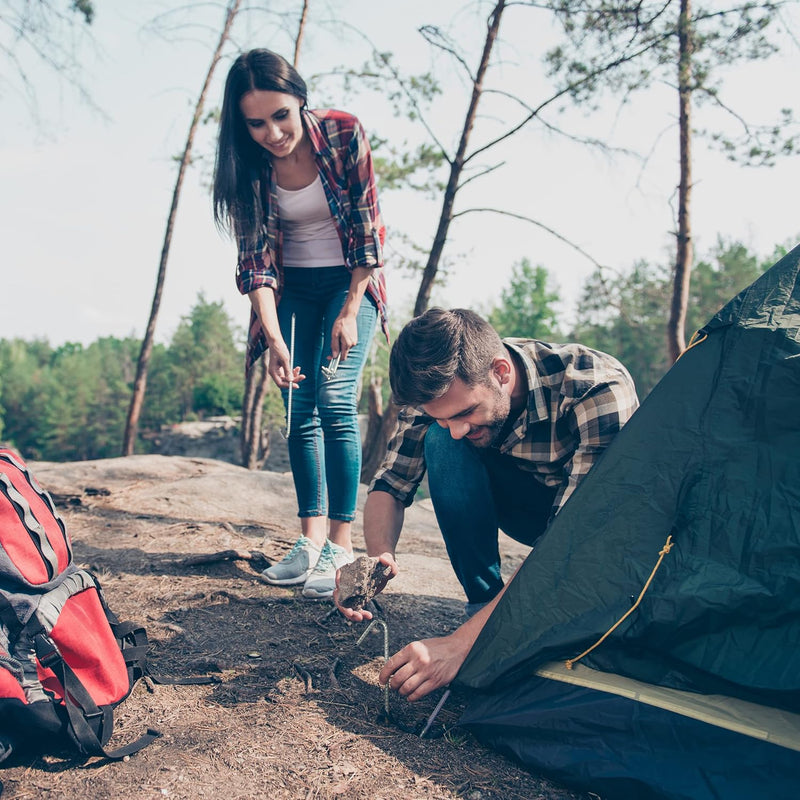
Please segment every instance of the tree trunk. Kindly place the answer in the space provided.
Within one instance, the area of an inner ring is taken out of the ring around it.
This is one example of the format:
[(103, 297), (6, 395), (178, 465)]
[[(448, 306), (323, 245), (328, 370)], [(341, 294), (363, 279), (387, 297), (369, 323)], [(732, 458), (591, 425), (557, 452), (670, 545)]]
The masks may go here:
[(469, 139), (474, 125), (478, 105), (483, 89), (483, 81), (488, 67), (492, 49), (496, 40), (502, 14), (505, 8), (506, 0), (499, 0), (489, 17), (487, 34), (481, 59), (473, 84), (473, 91), (465, 119), (457, 151), (451, 163), (450, 173), (444, 196), (439, 222), (427, 263), (424, 269), (414, 308), (414, 316), (421, 314), (429, 307), (430, 297), (453, 216), (453, 209), (461, 175), (464, 166)]
[(245, 417), (242, 413), (242, 464), (249, 469), (261, 469), (269, 454), (269, 432), (263, 429), (262, 419), (264, 412), (264, 400), (269, 384), (269, 374), (266, 363), (262, 357), (253, 367), (248, 374), (245, 384), (245, 401), (242, 406), (249, 408), (251, 412)]
[[(242, 463), (249, 469), (260, 469), (268, 454), (268, 432), (262, 431), (263, 402), (268, 388), (270, 378), (265, 363), (267, 356), (266, 352), (261, 359), (261, 367), (257, 369), (258, 365), (254, 365), (247, 378), (242, 408)], [(294, 50), (293, 65), (297, 69), (301, 47), (308, 15), (308, 0), (303, 1)]]
[(154, 294), (149, 318), (139, 356), (131, 401), (127, 415), (123, 441), (123, 455), (128, 456), (134, 453), (138, 426), (146, 390), (148, 366), (153, 347), (156, 322), (162, 296), (168, 258), (180, 194), (184, 177), (190, 161), (194, 139), (203, 109), (209, 86), (224, 45), (228, 38), (233, 21), (239, 9), (241, 0), (231, 0), (226, 15), (225, 24), (208, 70), (194, 113), (188, 134), (175, 185), (168, 217)]
[(677, 248), (672, 300), (667, 332), (669, 358), (674, 362), (685, 347), (685, 328), (692, 264), (692, 248), (690, 210), (691, 190), (691, 123), (692, 39), (691, 0), (682, 0), (679, 24), (679, 64), (678, 69), (679, 103), (680, 175), (678, 202)]
[(367, 429), (364, 444), (360, 481), (365, 484), (369, 484), (382, 462), (397, 422), (399, 407), (390, 399), (384, 411), (382, 407), (382, 380), (379, 376), (370, 381), (368, 389), (368, 418)]
[(295, 42), (295, 46), (293, 58), (293, 65), (296, 70), (299, 62), (299, 56), (308, 14), (308, 0), (303, 0), (300, 19), (298, 27), (298, 31)]
[(241, 450), (242, 464), (249, 469), (260, 469), (269, 454), (269, 432), (264, 430), (262, 425), (263, 411), (263, 404), (269, 385), (270, 378), (267, 368), (266, 355), (253, 365), (245, 380), (245, 388), (242, 406), (241, 439)]
[(380, 436), (383, 407), (381, 390), (382, 386), (382, 377), (375, 377), (370, 382), (367, 388), (368, 396), (368, 411), (367, 428), (363, 444), (363, 453), (360, 479), (362, 483), (369, 483), (376, 469), (377, 452), (380, 448), (378, 441)]
[(241, 463), (248, 468), (252, 425), (252, 413), (245, 414), (245, 409), (252, 409), (254, 396), (257, 387), (256, 380), (256, 376), (259, 371), (259, 362), (250, 371), (246, 373), (244, 391), (242, 403), (242, 412), (240, 428)]
[[(502, 15), (506, 5), (506, 0), (498, 0), (489, 17), (487, 33), (478, 69), (473, 82), (473, 89), (456, 154), (450, 163), (450, 171), (436, 233), (421, 280), (414, 306), (414, 317), (428, 309), (431, 294), (453, 216), (453, 210), (461, 176), (466, 160), (466, 153), (476, 117), (478, 104), (483, 90), (483, 81), (488, 68), (491, 54), (498, 32)], [(372, 404), (376, 394), (380, 389), (373, 381), (370, 385), (370, 415), (367, 438), (364, 447), (361, 477), (362, 482), (368, 483), (381, 463), (396, 426), (399, 408), (390, 400), (383, 414), (372, 412)], [(376, 430), (370, 435), (370, 430), (374, 425)]]
[(261, 469), (269, 454), (269, 431), (263, 429), (262, 421), (263, 411), (263, 402), (268, 387), (269, 375), (266, 368), (266, 362), (262, 359), (247, 373), (243, 403), (243, 409), (250, 409), (248, 414), (242, 414), (241, 431), (241, 442), (242, 464), (248, 469), (252, 470)]

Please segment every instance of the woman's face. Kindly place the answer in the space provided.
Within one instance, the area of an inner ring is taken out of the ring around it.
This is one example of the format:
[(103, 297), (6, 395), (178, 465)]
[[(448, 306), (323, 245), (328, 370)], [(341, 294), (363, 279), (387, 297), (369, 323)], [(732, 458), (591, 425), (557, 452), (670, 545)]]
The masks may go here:
[(302, 102), (299, 97), (286, 93), (263, 90), (252, 90), (242, 95), (239, 105), (247, 129), (252, 139), (271, 154), (275, 158), (284, 158), (291, 154), (303, 138), (304, 134), (300, 113)]

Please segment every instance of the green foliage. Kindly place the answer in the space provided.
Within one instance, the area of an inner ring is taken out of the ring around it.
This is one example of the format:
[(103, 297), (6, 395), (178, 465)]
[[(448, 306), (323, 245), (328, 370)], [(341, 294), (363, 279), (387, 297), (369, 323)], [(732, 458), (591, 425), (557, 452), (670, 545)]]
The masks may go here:
[[(375, 51), (370, 59), (359, 68), (339, 67), (330, 74), (341, 79), (344, 97), (359, 91), (375, 91), (385, 96), (396, 117), (404, 117), (413, 121), (420, 118), (420, 105), (429, 104), (443, 91), (431, 73), (422, 73), (418, 75), (403, 75), (393, 62), (393, 54), (389, 52), (379, 52)], [(317, 84), (320, 78), (312, 78), (313, 83)]]
[(41, 339), (30, 344), (19, 340), (0, 340), (0, 368), (3, 374), (2, 401), (5, 412), (4, 437), (30, 458), (78, 460), (106, 457), (119, 453), (125, 413), (129, 399), (137, 343), (133, 340), (99, 339), (87, 348), (73, 343), (54, 349)]
[(238, 381), (232, 381), (218, 374), (213, 374), (201, 378), (194, 387), (193, 396), (193, 410), (200, 415), (231, 415), (241, 411), (242, 393)]
[[(86, 347), (72, 342), (53, 349), (47, 341), (0, 340), (0, 408), (3, 438), (30, 459), (81, 460), (112, 457), (119, 454), (141, 344), (138, 340), (106, 337)], [(201, 294), (193, 308), (180, 324), (168, 346), (156, 344), (151, 357), (147, 394), (141, 420), (141, 430), (157, 430), (161, 426), (204, 415), (240, 413), (243, 388), (243, 352), (238, 344), (239, 332), (235, 329), (220, 303), (208, 303)], [(275, 398), (268, 393), (268, 403), (275, 404)]]
[[(604, 272), (595, 272), (584, 286), (578, 310), (579, 323), (573, 331), (571, 338), (615, 356), (627, 367), (635, 381), (640, 397), (645, 397), (670, 366), (666, 345), (666, 327), (672, 291), (672, 269), (640, 261), (629, 273), (610, 277)], [(761, 263), (743, 244), (719, 239), (708, 261), (700, 261), (694, 266), (687, 321), (687, 331), (691, 332), (703, 326), (720, 308), (757, 278), (774, 260)]]
[[(549, 74), (558, 79), (560, 88), (587, 112), (594, 110), (600, 93), (606, 89), (618, 94), (628, 103), (633, 92), (648, 88), (658, 81), (674, 82), (679, 60), (680, 0), (654, 0), (650, 2), (631, 2), (627, 0), (557, 0), (550, 5), (565, 36), (565, 42), (552, 49), (545, 58)], [(724, 68), (744, 62), (768, 59), (779, 50), (775, 39), (783, 33), (779, 2), (731, 3), (726, 7), (696, 7), (688, 23), (688, 34), (691, 50), (691, 73), (689, 86), (694, 102), (727, 112), (733, 130), (697, 130), (719, 146), (730, 159), (750, 165), (771, 165), (779, 155), (790, 155), (797, 151), (798, 136), (796, 123), (790, 109), (780, 109), (777, 122), (761, 125), (745, 119), (728, 106), (721, 96), (721, 75)]]
[(742, 289), (757, 279), (762, 272), (774, 262), (760, 263), (757, 257), (749, 252), (743, 244), (719, 239), (709, 261), (702, 261), (696, 264), (693, 269), (688, 308), (686, 329), (689, 334), (699, 329), (723, 306)]
[(387, 140), (373, 137), (372, 141), (374, 169), (384, 189), (397, 189), (408, 188), (426, 193), (433, 198), (445, 190), (446, 183), (437, 176), (445, 162), (445, 158), (440, 149), (432, 145), (423, 143), (414, 151), (406, 150), (407, 142), (400, 148)]
[(90, 25), (93, 21), (95, 12), (94, 4), (89, 0), (73, 0), (72, 5), (72, 10), (83, 16), (86, 23)]
[(285, 409), (281, 392), (271, 379), (268, 384), (267, 390), (264, 398), (262, 416), (262, 428), (278, 428), (285, 425)]
[[(40, 390), (43, 386), (43, 372), (49, 360), (50, 348), (45, 342), (37, 340), (28, 344), (18, 339), (12, 340), (0, 340), (0, 372), (3, 376), (2, 393), (2, 403), (4, 411), (4, 441), (21, 446), (17, 443), (24, 438), (25, 434), (34, 437), (39, 415), (34, 410), (39, 403), (40, 397)], [(30, 415), (23, 413), (28, 408), (32, 409)]]
[[(0, 435), (28, 458), (50, 460), (81, 460), (118, 456), (141, 343), (134, 338), (105, 337), (87, 346), (70, 342), (54, 349), (46, 340), (0, 340)], [(243, 355), (240, 335), (220, 303), (207, 302), (201, 293), (191, 311), (182, 320), (168, 345), (157, 344), (152, 353), (141, 428), (144, 433), (175, 422), (210, 415), (240, 413), (243, 390)], [(568, 337), (616, 356), (628, 367), (643, 398), (669, 367), (664, 336), (671, 293), (671, 269), (640, 262), (629, 273), (611, 277), (604, 271), (595, 273), (585, 284), (579, 307), (579, 323)], [(485, 314), (502, 335), (561, 340), (554, 307), (559, 301), (558, 291), (550, 287), (547, 269), (524, 260), (517, 264), (497, 306)], [(739, 243), (720, 240), (708, 259), (695, 264), (687, 330), (701, 327), (717, 310), (787, 251), (781, 246), (763, 263)], [(380, 379), (384, 405), (389, 397), (388, 362), (390, 349), (378, 333), (364, 373), (364, 383)], [(264, 424), (281, 424), (284, 413), (280, 393), (271, 382), (264, 402)], [(396, 310), (392, 322), (392, 339), (412, 314)], [(366, 393), (362, 393), (362, 412), (366, 411)]]
[[(175, 389), (172, 367), (173, 358), (168, 347), (161, 344), (156, 344), (151, 355), (148, 375), (146, 396), (140, 420), (140, 430), (145, 431), (152, 431), (181, 420), (181, 405), (179, 396)], [(130, 404), (130, 393), (132, 389), (140, 345), (137, 341), (137, 348), (132, 361), (132, 371), (127, 381), (130, 391), (125, 405)]]
[(666, 330), (671, 292), (669, 270), (639, 261), (629, 274), (610, 277), (603, 271), (596, 271), (585, 284), (578, 308), (579, 323), (569, 338), (615, 356), (624, 364), (632, 375), (640, 397), (645, 397), (669, 366), (666, 344)]
[[(413, 75), (403, 74), (394, 63), (392, 53), (375, 51), (367, 62), (356, 68), (340, 66), (323, 76), (312, 76), (308, 82), (319, 89), (324, 82), (339, 82), (338, 96), (351, 96), (356, 93), (371, 92), (381, 95), (395, 117), (412, 122), (423, 120), (423, 112), (441, 93), (441, 86), (430, 72)], [(411, 145), (396, 133), (387, 139), (370, 134), (374, 168), (383, 190), (411, 188), (435, 197), (444, 191), (445, 183), (441, 177), (441, 168), (447, 165), (446, 156), (439, 146), (425, 142), (418, 145)]]
[(169, 369), (174, 390), (178, 394), (180, 419), (184, 420), (196, 414), (234, 413), (241, 410), (242, 388), (242, 358), (237, 347), (235, 329), (221, 302), (215, 303), (206, 301), (201, 293), (189, 314), (183, 318), (173, 336), (169, 350)]
[(542, 266), (533, 267), (528, 259), (524, 259), (514, 266), (510, 283), (501, 293), (501, 301), (489, 314), (489, 321), (502, 337), (518, 337), (551, 340), (559, 340), (557, 314), (553, 306), (561, 300), (557, 290), (550, 288), (550, 280), (547, 270)]

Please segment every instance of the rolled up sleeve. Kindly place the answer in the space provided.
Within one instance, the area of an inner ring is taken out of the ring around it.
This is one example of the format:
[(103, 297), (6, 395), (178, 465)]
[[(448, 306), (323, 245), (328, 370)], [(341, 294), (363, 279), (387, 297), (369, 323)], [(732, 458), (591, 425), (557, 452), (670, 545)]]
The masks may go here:
[(410, 506), (418, 487), (424, 476), (426, 469), (424, 454), (424, 437), (432, 421), (430, 417), (405, 407), (399, 412), (397, 428), (387, 447), (387, 454), (381, 466), (375, 475), (367, 491), (383, 491), (389, 493), (406, 507)]
[(246, 295), (258, 288), (266, 287), (277, 289), (279, 284), (278, 275), (271, 258), (265, 238), (261, 238), (253, 245), (249, 245), (243, 240), (239, 239), (239, 255), (236, 276), (237, 288), (241, 294)]
[(385, 230), (379, 208), (371, 151), (367, 137), (360, 123), (356, 121), (354, 125), (353, 134), (348, 144), (346, 165), (350, 206), (350, 245), (349, 258), (351, 267), (383, 267), (383, 253), (382, 248), (385, 236)]

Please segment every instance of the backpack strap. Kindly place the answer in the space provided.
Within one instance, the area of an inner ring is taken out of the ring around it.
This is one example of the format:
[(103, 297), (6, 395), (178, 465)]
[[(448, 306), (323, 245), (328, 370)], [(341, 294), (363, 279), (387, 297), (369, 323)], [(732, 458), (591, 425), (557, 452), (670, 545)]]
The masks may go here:
[(0, 592), (0, 623), (6, 630), (10, 639), (15, 639), (19, 634), (23, 626), (15, 609), (4, 593)]
[(81, 751), (86, 755), (95, 755), (117, 760), (137, 752), (162, 734), (152, 729), (132, 743), (114, 750), (106, 750), (105, 746), (111, 735), (113, 728), (113, 712), (110, 706), (98, 707), (74, 672), (64, 660), (55, 644), (44, 633), (40, 632), (33, 637), (34, 646), (37, 658), (43, 667), (52, 670), (64, 689), (64, 700), (71, 731)]
[(148, 640), (145, 628), (130, 621), (120, 622), (112, 611), (103, 603), (111, 629), (118, 643), (128, 669), (131, 686), (139, 679), (146, 676), (155, 684), (164, 685), (204, 685), (220, 683), (220, 679), (216, 676), (209, 675), (203, 676), (187, 676), (180, 678), (169, 676), (153, 674), (146, 665), (146, 658), (148, 647)]
[(106, 607), (107, 615), (112, 632), (117, 641), (129, 672), (129, 678), (131, 686), (147, 673), (146, 662), (148, 647), (148, 638), (144, 627), (131, 622), (118, 622), (112, 613)]
[(208, 685), (221, 683), (221, 679), (217, 676), (213, 675), (200, 675), (177, 678), (173, 676), (159, 675), (153, 674), (148, 671), (147, 676), (154, 684), (161, 685)]

